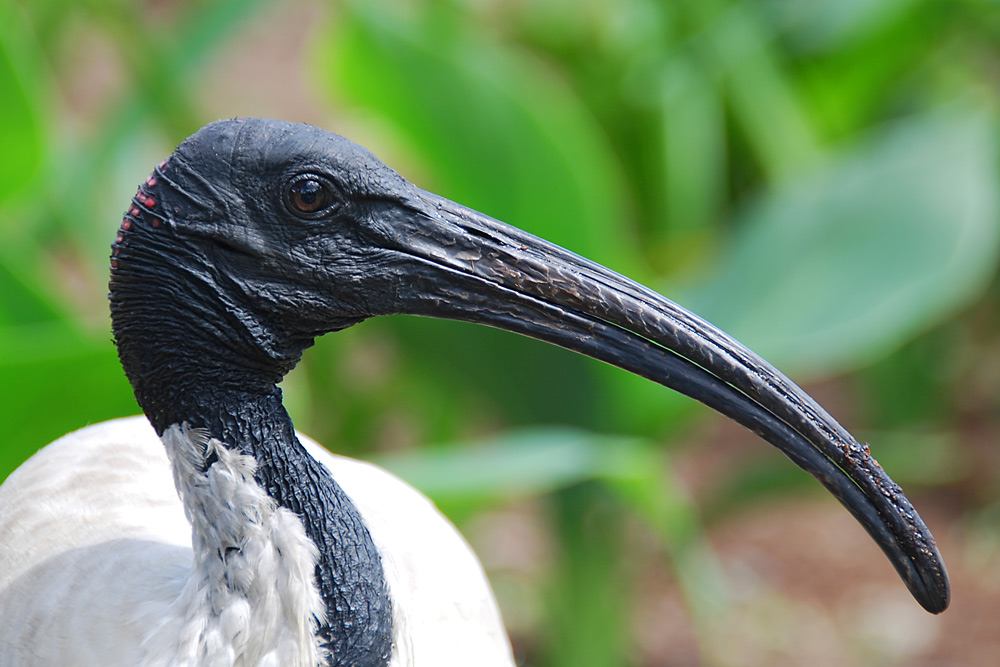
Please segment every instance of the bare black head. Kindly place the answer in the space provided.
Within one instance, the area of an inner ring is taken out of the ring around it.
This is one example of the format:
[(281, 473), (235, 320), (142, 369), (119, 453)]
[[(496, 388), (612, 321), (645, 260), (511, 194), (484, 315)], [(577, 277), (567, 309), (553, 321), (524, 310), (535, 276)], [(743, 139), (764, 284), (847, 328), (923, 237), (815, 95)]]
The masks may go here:
[[(930, 533), (901, 492), (857, 441), (798, 387), (731, 337), (661, 296), (605, 268), (491, 218), (415, 187), (354, 143), (316, 128), (268, 120), (250, 119), (212, 123), (184, 142), (139, 190), (113, 249), (111, 294), (114, 329), (122, 361), (143, 407), (158, 429), (182, 418), (207, 383), (215, 393), (270, 391), (316, 336), (380, 314), (406, 313), (482, 323), (532, 336), (619, 366), (694, 397), (758, 433), (823, 483), (875, 538), (919, 602), (930, 611), (942, 612), (949, 600), (947, 575)], [(165, 375), (174, 389), (162, 388)]]
[[(386, 198), (404, 197), (409, 184), (365, 150), (343, 138), (309, 126), (254, 119), (213, 122), (182, 143), (138, 190), (113, 247), (110, 297), (114, 330), (122, 361), (143, 406), (161, 429), (173, 416), (158, 417), (161, 386), (168, 383), (179, 396), (169, 397), (174, 404), (199, 382), (215, 386), (268, 387), (282, 379), (317, 335), (353, 324), (390, 306), (384, 289), (373, 288), (371, 277), (381, 249), (367, 237), (363, 221), (375, 219)], [(158, 351), (157, 340), (174, 338), (182, 330), (192, 345), (207, 344), (203, 358), (189, 352), (183, 357), (198, 359), (197, 374), (184, 366), (175, 349)], [(153, 396), (146, 393), (147, 377), (159, 385)]]

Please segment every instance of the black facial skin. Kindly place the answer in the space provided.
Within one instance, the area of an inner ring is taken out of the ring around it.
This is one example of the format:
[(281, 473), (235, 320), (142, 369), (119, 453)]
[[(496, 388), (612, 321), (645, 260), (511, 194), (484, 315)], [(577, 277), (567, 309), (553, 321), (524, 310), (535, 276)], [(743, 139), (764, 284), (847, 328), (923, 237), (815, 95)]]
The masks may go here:
[[(158, 432), (180, 421), (199, 427), (259, 458), (258, 478), (280, 503), (300, 513), (323, 555), (317, 573), (334, 625), (324, 629), (336, 659), (370, 654), (376, 666), (387, 644), (376, 638), (390, 627), (388, 603), (359, 611), (349, 604), (346, 622), (334, 601), (369, 599), (344, 593), (371, 583), (376, 601), (385, 586), (378, 557), (353, 507), (324, 469), (310, 460), (296, 440), (276, 386), (316, 337), (378, 315), (403, 313), (476, 322), (528, 335), (600, 359), (691, 396), (758, 433), (826, 486), (874, 537), (921, 606), (938, 614), (950, 601), (947, 574), (930, 532), (902, 493), (861, 444), (790, 380), (724, 333), (661, 296), (609, 270), (501, 222), (417, 188), (351, 141), (313, 127), (258, 118), (213, 122), (185, 141), (139, 190), (112, 250), (111, 309), (119, 355), (139, 402)], [(365, 546), (354, 562), (336, 546), (344, 541)], [(372, 629), (341, 641), (341, 630)], [(363, 644), (363, 653), (342, 652)]]

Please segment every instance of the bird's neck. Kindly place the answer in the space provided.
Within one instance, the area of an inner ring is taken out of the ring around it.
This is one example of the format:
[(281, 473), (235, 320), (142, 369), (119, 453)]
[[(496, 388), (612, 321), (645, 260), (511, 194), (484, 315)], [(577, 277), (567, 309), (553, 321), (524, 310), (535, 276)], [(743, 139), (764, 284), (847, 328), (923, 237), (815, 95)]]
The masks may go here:
[[(158, 261), (141, 261), (151, 253), (120, 253), (111, 284), (112, 320), (119, 355), (139, 403), (161, 437), (175, 429), (196, 429), (232, 454), (246, 457), (257, 485), (278, 505), (296, 516), (318, 552), (313, 583), (325, 604), (325, 619), (317, 625), (317, 635), (330, 652), (332, 664), (365, 667), (385, 667), (391, 650), (391, 605), (379, 554), (357, 509), (323, 465), (309, 455), (298, 440), (276, 384), (292, 368), (309, 341), (283, 342), (235, 304), (221, 312), (209, 305), (218, 302), (218, 288), (190, 257), (179, 256), (171, 272), (162, 270)], [(216, 465), (222, 465), (217, 448), (203, 446), (199, 465), (182, 469), (173, 465), (179, 488), (206, 483)], [(195, 532), (207, 508), (184, 498)], [(213, 543), (202, 556), (225, 560), (225, 547)]]
[(161, 437), (171, 466), (176, 487), (191, 525), (193, 558), (188, 578), (171, 610), (143, 641), (150, 655), (174, 655), (178, 661), (199, 664), (278, 664), (317, 666), (326, 658), (319, 627), (326, 614), (325, 604), (314, 582), (319, 553), (296, 514), (278, 504), (255, 478), (256, 460), (210, 436), (207, 431), (174, 424)]
[[(385, 667), (391, 651), (391, 604), (379, 554), (356, 508), (324, 466), (309, 455), (298, 440), (275, 387), (272, 393), (251, 399), (248, 395), (231, 396), (215, 407), (190, 416), (184, 423), (202, 432), (216, 445), (201, 448), (199, 465), (182, 467), (172, 461), (179, 488), (203, 486), (212, 476), (229, 470), (234, 455), (240, 455), (254, 467), (253, 482), (281, 508), (300, 521), (304, 534), (316, 548), (316, 565), (311, 583), (324, 603), (325, 620), (315, 625), (318, 638), (331, 654), (331, 664)], [(200, 557), (211, 560), (228, 572), (228, 564), (241, 554), (228, 555), (230, 545), (211, 540), (202, 543)], [(205, 521), (205, 507), (196, 496), (183, 497), (188, 513), (199, 513)], [(279, 569), (271, 572), (279, 578), (269, 592), (280, 591), (289, 572)], [(274, 533), (266, 536), (274, 544), (294, 542), (294, 538)], [(171, 425), (164, 435), (165, 445), (171, 433), (184, 429), (183, 425)], [(252, 515), (247, 532), (258, 531), (256, 515)], [(233, 578), (229, 573), (220, 576), (227, 586)], [(295, 558), (289, 555), (280, 562), (294, 564)], [(279, 555), (291, 549), (274, 546)], [(219, 526), (214, 525), (210, 534), (219, 535)], [(198, 534), (197, 520), (192, 519), (193, 529)]]
[(167, 228), (153, 228), (147, 220), (135, 220), (123, 242), (114, 248), (109, 295), (114, 336), (121, 362), (139, 404), (159, 434), (173, 424), (196, 415), (207, 406), (251, 402), (275, 392), (275, 385), (297, 364), (304, 349), (312, 344), (312, 338), (289, 339), (224, 284), (224, 278), (213, 270), (214, 260), (195, 244), (188, 244)]

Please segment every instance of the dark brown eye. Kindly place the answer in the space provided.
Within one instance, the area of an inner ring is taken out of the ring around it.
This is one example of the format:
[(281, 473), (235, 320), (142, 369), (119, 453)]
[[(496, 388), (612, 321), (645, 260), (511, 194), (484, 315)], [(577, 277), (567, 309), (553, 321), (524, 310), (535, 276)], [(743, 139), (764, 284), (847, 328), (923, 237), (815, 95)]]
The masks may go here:
[(294, 182), (290, 187), (288, 193), (288, 202), (293, 213), (312, 214), (321, 211), (329, 206), (334, 201), (329, 185), (316, 178), (304, 177)]

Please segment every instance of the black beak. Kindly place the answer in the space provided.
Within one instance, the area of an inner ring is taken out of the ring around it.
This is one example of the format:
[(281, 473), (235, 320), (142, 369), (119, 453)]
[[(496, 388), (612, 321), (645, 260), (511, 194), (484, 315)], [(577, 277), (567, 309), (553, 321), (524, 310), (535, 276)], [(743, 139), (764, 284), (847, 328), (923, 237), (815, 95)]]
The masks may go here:
[(775, 368), (723, 332), (660, 295), (616, 273), (536, 237), (440, 197), (414, 188), (402, 205), (391, 208), (389, 224), (380, 227), (381, 245), (393, 255), (399, 312), (480, 323), (524, 334), (615, 365), (692, 397), (750, 429), (777, 448), (826, 487), (864, 527), (888, 557), (914, 597), (928, 612), (939, 613), (948, 607), (950, 596), (948, 576), (932, 535), (901, 490), (870, 455), (867, 445), (860, 444), (810, 397)]

